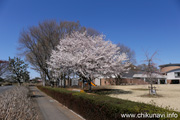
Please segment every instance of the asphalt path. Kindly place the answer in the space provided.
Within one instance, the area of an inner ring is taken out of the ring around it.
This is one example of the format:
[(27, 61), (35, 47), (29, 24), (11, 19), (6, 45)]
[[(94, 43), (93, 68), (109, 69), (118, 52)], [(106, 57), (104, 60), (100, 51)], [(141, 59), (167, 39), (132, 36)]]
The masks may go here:
[(34, 86), (31, 86), (30, 88), (32, 92), (34, 97), (33, 97), (36, 101), (39, 108), (39, 110), (41, 114), (41, 118), (44, 120), (82, 120), (82, 118), (77, 115), (67, 108), (52, 98), (48, 96), (44, 93), (42, 92)]
[(14, 87), (12, 86), (0, 86), (0, 93), (6, 92), (5, 91), (10, 89)]

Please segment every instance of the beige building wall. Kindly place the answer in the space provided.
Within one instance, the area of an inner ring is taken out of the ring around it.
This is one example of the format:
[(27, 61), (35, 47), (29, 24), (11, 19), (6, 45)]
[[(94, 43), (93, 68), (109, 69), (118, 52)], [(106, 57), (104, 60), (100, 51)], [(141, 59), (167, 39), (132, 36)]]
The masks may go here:
[(163, 67), (159, 70), (163, 73), (165, 73), (172, 70), (179, 69), (180, 69), (180, 66), (166, 66), (168, 67)]
[(171, 80), (167, 80), (167, 84), (171, 84)]

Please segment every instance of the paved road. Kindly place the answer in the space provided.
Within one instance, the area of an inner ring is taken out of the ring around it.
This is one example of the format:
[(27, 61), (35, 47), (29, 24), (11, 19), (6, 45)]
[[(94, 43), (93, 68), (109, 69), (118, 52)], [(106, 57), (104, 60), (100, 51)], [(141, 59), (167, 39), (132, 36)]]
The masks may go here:
[(14, 86), (0, 86), (0, 93), (1, 93), (7, 90), (12, 88)]
[(56, 101), (39, 90), (35, 87), (31, 86), (33, 87), (30, 87), (30, 88), (32, 91), (34, 95), (34, 99), (36, 100), (39, 107), (40, 113), (41, 111), (41, 116), (43, 120), (82, 120), (81, 118), (76, 115), (67, 108), (65, 107), (61, 104)]

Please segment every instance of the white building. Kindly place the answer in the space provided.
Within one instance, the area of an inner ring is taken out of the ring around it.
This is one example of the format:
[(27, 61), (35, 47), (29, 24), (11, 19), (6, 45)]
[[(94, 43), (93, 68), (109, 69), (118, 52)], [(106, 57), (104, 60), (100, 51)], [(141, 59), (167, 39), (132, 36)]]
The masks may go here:
[[(165, 75), (162, 75), (154, 73), (151, 75), (152, 80), (153, 78), (153, 83), (160, 84), (167, 84), (167, 80)], [(150, 77), (145, 74), (134, 74), (133, 77), (135, 79), (143, 79), (145, 83), (146, 82), (151, 82), (147, 79), (150, 79), (148, 78)]]
[(167, 82), (169, 84), (179, 84), (180, 82), (180, 64), (164, 64), (166, 65), (162, 65), (158, 66), (160, 67), (160, 72), (166, 76)]

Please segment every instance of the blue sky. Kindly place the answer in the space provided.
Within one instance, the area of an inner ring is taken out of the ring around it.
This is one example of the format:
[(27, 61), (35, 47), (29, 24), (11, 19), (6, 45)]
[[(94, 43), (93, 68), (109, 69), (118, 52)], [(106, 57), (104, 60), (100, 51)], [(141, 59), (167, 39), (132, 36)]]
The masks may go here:
[[(136, 54), (137, 64), (142, 64), (145, 58), (144, 51), (149, 51), (149, 53), (153, 53), (154, 51), (158, 51), (156, 58), (158, 59), (157, 62), (159, 64), (176, 63), (180, 63), (180, 56), (179, 52), (180, 46), (180, 1), (176, 0), (0, 0), (0, 52), (0, 59), (7, 60), (9, 56), (12, 57), (16, 56), (18, 52), (16, 49), (18, 46), (18, 41), (20, 33), (22, 29), (26, 29), (31, 26), (36, 25), (40, 22), (53, 19), (58, 21), (62, 20), (71, 21), (79, 21), (82, 26), (93, 28), (106, 35), (107, 39), (111, 40), (114, 43), (121, 43), (129, 47), (134, 50)], [(31, 77), (39, 76), (36, 72), (31, 70)]]

